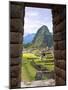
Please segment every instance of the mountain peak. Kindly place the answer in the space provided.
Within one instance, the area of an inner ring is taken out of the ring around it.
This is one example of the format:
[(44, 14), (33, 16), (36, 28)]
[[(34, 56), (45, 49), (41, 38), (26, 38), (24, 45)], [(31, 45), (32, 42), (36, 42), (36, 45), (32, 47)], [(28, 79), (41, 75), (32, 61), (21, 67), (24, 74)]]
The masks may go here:
[(49, 28), (45, 25), (43, 25), (39, 28), (47, 29)]
[(43, 33), (44, 35), (44, 33), (49, 34), (49, 30), (47, 26), (46, 25), (42, 25), (38, 30), (37, 32), (39, 33)]
[(49, 28), (45, 25), (42, 25), (41, 28)]
[(33, 40), (34, 47), (35, 46), (39, 47), (39, 46), (43, 47), (44, 45), (44, 47), (48, 46), (51, 47), (52, 45), (52, 41), (51, 43), (52, 39), (52, 36), (50, 32), (49, 31), (48, 27), (45, 25), (44, 25), (40, 27), (37, 32)]

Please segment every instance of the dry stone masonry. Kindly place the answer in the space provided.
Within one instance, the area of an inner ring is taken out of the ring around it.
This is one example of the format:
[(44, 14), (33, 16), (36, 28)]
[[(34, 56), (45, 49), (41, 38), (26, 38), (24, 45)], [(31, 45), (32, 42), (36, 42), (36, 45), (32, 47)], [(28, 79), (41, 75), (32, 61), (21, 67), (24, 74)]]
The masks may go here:
[(53, 36), (54, 40), (54, 49), (55, 65), (55, 77), (56, 85), (65, 85), (66, 83), (66, 7), (65, 5), (61, 5), (45, 4), (34, 3), (18, 2), (12, 2), (14, 1), (10, 2), (10, 81), (9, 85), (10, 83), (10, 88), (20, 88), (21, 86), (21, 60), (20, 56), (22, 52), (22, 45), (23, 47), (22, 42), (24, 40), (22, 40), (24, 29), (23, 30), (24, 22), (24, 13), (25, 13), (24, 11), (26, 6), (30, 6), (44, 8), (48, 8), (52, 9), (53, 23), (53, 30), (54, 38)]

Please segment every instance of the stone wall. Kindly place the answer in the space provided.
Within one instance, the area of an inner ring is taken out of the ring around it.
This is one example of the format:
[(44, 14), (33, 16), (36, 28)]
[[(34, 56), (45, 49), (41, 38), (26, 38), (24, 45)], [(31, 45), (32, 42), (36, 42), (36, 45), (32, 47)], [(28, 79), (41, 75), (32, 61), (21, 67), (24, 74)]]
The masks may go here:
[(53, 24), (54, 38), (54, 49), (55, 63), (55, 73), (56, 85), (65, 85), (66, 83), (66, 6), (64, 5), (56, 5), (58, 6), (53, 6), (52, 12), (53, 14)]
[(10, 70), (9, 68), (10, 78), (9, 76), (10, 80), (10, 88), (19, 88), (21, 84), (21, 58), (20, 56), (22, 52), (22, 45), (23, 47), (22, 42), (24, 40), (22, 40), (24, 29), (23, 30), (24, 18), (24, 3), (25, 5), (26, 6), (32, 6), (41, 7), (50, 8), (52, 9), (53, 21), (54, 41), (54, 48), (55, 64), (55, 75), (56, 85), (65, 85), (66, 83), (66, 9), (65, 5), (59, 5), (43, 4), (36, 4), (35, 2), (35, 4), (19, 2), (10, 2)]
[(22, 43), (23, 39), (22, 41), (23, 37), (23, 30), (24, 32), (23, 28), (23, 24), (24, 18), (23, 20), (24, 16), (24, 11), (23, 6), (24, 8), (23, 4), (21, 7), (21, 5), (17, 3), (18, 4), (10, 2), (10, 81), (9, 85), (10, 83), (10, 88), (19, 88), (21, 83), (21, 56), (20, 58), (22, 51), (22, 45), (23, 47)]

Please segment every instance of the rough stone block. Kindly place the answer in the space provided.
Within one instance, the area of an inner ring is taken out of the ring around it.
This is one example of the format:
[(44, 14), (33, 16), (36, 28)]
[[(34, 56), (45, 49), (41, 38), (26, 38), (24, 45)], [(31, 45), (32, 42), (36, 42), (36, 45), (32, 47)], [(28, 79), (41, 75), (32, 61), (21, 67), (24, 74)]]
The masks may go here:
[(55, 69), (56, 75), (57, 75), (62, 78), (65, 79), (65, 70), (61, 69), (62, 68), (55, 67)]
[(54, 42), (54, 50), (58, 50), (58, 42)]
[(18, 32), (16, 31), (20, 32), (23, 32), (23, 27), (22, 20), (20, 19), (11, 19), (10, 22), (10, 31), (15, 32), (13, 31)]
[(11, 78), (10, 81), (10, 88), (14, 89), (15, 88), (19, 88), (20, 86), (20, 79), (18, 78)]
[(64, 19), (63, 21), (56, 25), (55, 23), (53, 29), (54, 33), (61, 32), (66, 30), (66, 21)]
[(21, 11), (22, 9), (21, 5), (19, 5), (11, 4), (10, 7), (10, 14), (11, 18), (21, 18), (21, 13), (22, 15)]
[(22, 44), (10, 44), (10, 57), (20, 57), (22, 52)]
[(22, 43), (23, 39), (23, 37), (22, 33), (16, 32), (10, 32), (10, 42), (13, 43), (20, 43), (18, 44)]
[(55, 65), (60, 68), (65, 70), (66, 68), (66, 61), (64, 60), (55, 60)]
[(65, 80), (60, 77), (56, 75), (56, 85), (58, 86), (62, 86), (66, 84)]
[(65, 40), (61, 40), (63, 41), (58, 41), (58, 47), (61, 51), (62, 50), (66, 49), (66, 44)]
[(54, 41), (56, 41), (65, 40), (66, 36), (65, 37), (65, 32), (63, 31), (61, 32), (55, 33), (54, 36)]
[(21, 58), (19, 57), (17, 58), (10, 58), (10, 65), (17, 65), (21, 63)]

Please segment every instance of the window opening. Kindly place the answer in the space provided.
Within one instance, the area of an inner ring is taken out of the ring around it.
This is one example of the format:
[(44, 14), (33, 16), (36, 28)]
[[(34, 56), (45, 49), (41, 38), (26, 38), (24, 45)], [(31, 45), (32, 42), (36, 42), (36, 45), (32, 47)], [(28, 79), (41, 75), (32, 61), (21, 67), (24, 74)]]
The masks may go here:
[(24, 28), (23, 43), (22, 61), (21, 77), (21, 87), (26, 87), (41, 86), (48, 86), (55, 85), (54, 72), (54, 54), (53, 39), (53, 28), (52, 15), (52, 11), (51, 9), (43, 8), (29, 7), (25, 7), (25, 11), (24, 24)]

